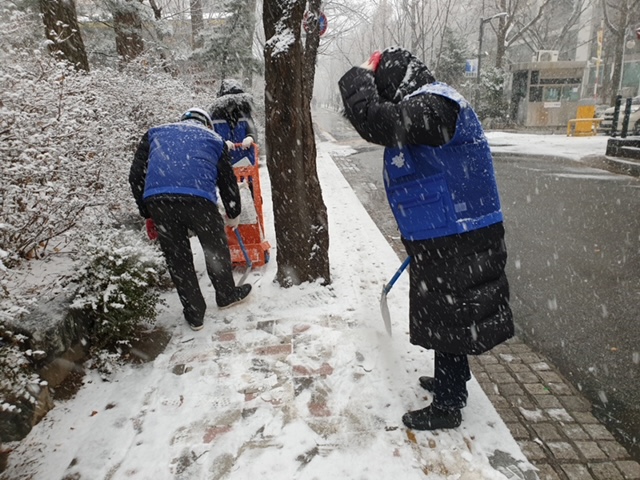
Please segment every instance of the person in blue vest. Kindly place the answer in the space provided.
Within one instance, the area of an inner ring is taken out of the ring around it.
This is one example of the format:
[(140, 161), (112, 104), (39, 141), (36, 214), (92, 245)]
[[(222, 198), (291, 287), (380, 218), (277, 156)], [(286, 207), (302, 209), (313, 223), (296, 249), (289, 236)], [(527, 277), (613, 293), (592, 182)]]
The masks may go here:
[(253, 107), (252, 96), (244, 91), (240, 82), (234, 79), (224, 79), (221, 84), (217, 97), (209, 108), (209, 113), (212, 120), (214, 129), (225, 141), (230, 152), (232, 165), (249, 166), (241, 163), (243, 160), (255, 166), (255, 153), (253, 144), (258, 142), (257, 130), (252, 117)]
[[(192, 330), (202, 330), (207, 306), (201, 291), (195, 269), (190, 241), (190, 232), (195, 232), (202, 246), (208, 275), (215, 289), (218, 308), (227, 308), (245, 299), (251, 291), (251, 284), (236, 286), (233, 276), (231, 259), (224, 223), (234, 228), (238, 226), (241, 204), (239, 190), (225, 143), (212, 129), (212, 122), (207, 112), (198, 108), (191, 108), (182, 115), (179, 122), (153, 127), (146, 132), (139, 143), (130, 169), (129, 182), (141, 216), (147, 219), (147, 231), (151, 239), (157, 237), (166, 260), (168, 269), (182, 305), (185, 319)], [(218, 211), (216, 187), (219, 191), (226, 215), (226, 221)]]
[(433, 394), (433, 401), (425, 408), (407, 412), (402, 419), (407, 427), (419, 430), (447, 429), (460, 426), (468, 395), (466, 383), (471, 377), (467, 355), (480, 355), (513, 336), (514, 328), (509, 301), (509, 287), (505, 273), (507, 254), (504, 239), (503, 218), (491, 153), (481, 125), (470, 104), (452, 87), (436, 81), (426, 65), (408, 51), (398, 46), (376, 53), (361, 66), (350, 69), (339, 81), (345, 115), (365, 140), (385, 146), (383, 175), (388, 201), (399, 228), (404, 246), (410, 258), (410, 343), (435, 351), (434, 374), (419, 377), (419, 385)]

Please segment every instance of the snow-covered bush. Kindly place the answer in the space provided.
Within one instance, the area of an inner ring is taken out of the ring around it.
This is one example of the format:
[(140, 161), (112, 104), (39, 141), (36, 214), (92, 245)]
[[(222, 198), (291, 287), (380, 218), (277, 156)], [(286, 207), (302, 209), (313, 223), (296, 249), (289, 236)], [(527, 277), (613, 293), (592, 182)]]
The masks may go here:
[(0, 411), (19, 411), (25, 405), (36, 405), (37, 395), (43, 383), (39, 376), (35, 373), (33, 362), (36, 357), (44, 352), (34, 352), (28, 349), (26, 343), (27, 337), (14, 333), (6, 329), (4, 325), (0, 323)]
[(107, 349), (113, 352), (122, 352), (136, 338), (145, 322), (152, 323), (155, 319), (161, 304), (159, 289), (165, 287), (169, 284), (163, 257), (159, 249), (144, 239), (140, 233), (123, 230), (107, 229), (103, 234), (87, 236), (80, 250), (80, 254), (86, 259), (77, 273), (71, 279), (75, 287), (75, 294), (70, 308), (87, 324), (90, 335), (91, 348), (95, 351)]

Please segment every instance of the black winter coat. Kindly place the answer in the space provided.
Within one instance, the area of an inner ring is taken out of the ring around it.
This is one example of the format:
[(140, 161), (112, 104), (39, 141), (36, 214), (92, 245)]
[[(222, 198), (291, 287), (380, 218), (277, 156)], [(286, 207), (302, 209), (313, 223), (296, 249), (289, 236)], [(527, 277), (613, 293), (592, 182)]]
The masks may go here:
[[(422, 347), (452, 354), (482, 354), (514, 335), (514, 327), (509, 302), (509, 288), (504, 269), (507, 256), (502, 222), (488, 227), (461, 234), (420, 241), (403, 240), (407, 252), (412, 258), (410, 266), (410, 342)], [(446, 144), (454, 135), (459, 108), (456, 103), (438, 95), (424, 94), (393, 102), (383, 100), (378, 93), (373, 72), (355, 66), (343, 76), (339, 83), (347, 117), (363, 138), (377, 144), (392, 147), (414, 144), (436, 147)]]

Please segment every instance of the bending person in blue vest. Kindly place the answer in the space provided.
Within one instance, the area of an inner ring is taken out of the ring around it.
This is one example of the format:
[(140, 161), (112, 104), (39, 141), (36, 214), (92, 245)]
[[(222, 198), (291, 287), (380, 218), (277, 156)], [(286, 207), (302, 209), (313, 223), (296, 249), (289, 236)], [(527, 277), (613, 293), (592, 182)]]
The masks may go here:
[(410, 256), (410, 343), (435, 351), (435, 366), (433, 376), (419, 376), (419, 385), (433, 394), (433, 401), (428, 407), (407, 412), (402, 419), (407, 427), (420, 430), (455, 428), (462, 423), (461, 409), (466, 406), (468, 394), (465, 383), (471, 378), (467, 356), (481, 354), (513, 336), (514, 328), (509, 302), (509, 288), (505, 272), (507, 255), (504, 239), (503, 219), (490, 150), (480, 122), (468, 102), (454, 89), (436, 81), (426, 66), (407, 50), (395, 47), (374, 54), (368, 62), (347, 72), (339, 82), (346, 116), (365, 140), (386, 146), (384, 157), (384, 179), (388, 200), (402, 236), (403, 245)]
[(225, 141), (230, 152), (232, 165), (246, 166), (242, 160), (248, 161), (251, 165), (255, 165), (255, 151), (252, 145), (258, 141), (256, 128), (252, 117), (253, 103), (251, 95), (244, 91), (239, 81), (232, 79), (227, 79), (222, 81), (218, 96), (209, 108), (209, 113), (213, 123), (213, 128)]
[[(207, 306), (201, 291), (195, 270), (189, 231), (195, 232), (202, 246), (207, 272), (216, 292), (216, 302), (219, 308), (227, 308), (245, 299), (251, 291), (251, 284), (236, 286), (233, 276), (231, 258), (225, 228), (225, 222), (232, 227), (237, 227), (241, 210), (241, 202), (237, 181), (229, 160), (226, 145), (212, 129), (211, 119), (204, 110), (193, 108), (183, 114), (180, 122), (161, 125), (148, 130), (139, 143), (130, 169), (129, 182), (140, 213), (146, 219), (150, 239), (157, 234), (172, 279), (183, 307), (184, 317), (192, 330), (203, 329), (203, 320)], [(217, 206), (217, 186), (226, 214), (226, 220), (222, 218)]]

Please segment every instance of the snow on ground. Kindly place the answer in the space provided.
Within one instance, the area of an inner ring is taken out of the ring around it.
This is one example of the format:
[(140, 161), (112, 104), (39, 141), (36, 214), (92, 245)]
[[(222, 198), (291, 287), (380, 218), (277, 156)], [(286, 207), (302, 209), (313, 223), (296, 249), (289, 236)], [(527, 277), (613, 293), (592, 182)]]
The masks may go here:
[(605, 155), (608, 136), (576, 137), (568, 137), (563, 134), (540, 134), (512, 133), (497, 131), (490, 131), (486, 133), (492, 151), (502, 153), (522, 153), (534, 155), (557, 156), (575, 160), (590, 155)]
[[(271, 253), (272, 262), (249, 276), (255, 287), (247, 302), (220, 313), (215, 306), (214, 293), (204, 272), (201, 249), (195, 248), (201, 283), (210, 307), (202, 332), (192, 332), (185, 324), (176, 294), (167, 295), (168, 307), (156, 323), (172, 332), (172, 339), (163, 354), (149, 364), (125, 367), (108, 383), (89, 371), (84, 386), (73, 399), (61, 402), (15, 448), (2, 479), (208, 479), (408, 479), (495, 480), (510, 478), (495, 470), (488, 460), (500, 450), (523, 470), (532, 468), (475, 379), (469, 382), (470, 397), (460, 429), (437, 432), (408, 432), (400, 422), (403, 412), (425, 406), (429, 397), (418, 385), (417, 376), (432, 373), (432, 354), (408, 343), (408, 278), (405, 272), (388, 295), (395, 336), (386, 336), (378, 306), (381, 289), (401, 263), (327, 153), (341, 147), (327, 143), (319, 144), (318, 170), (329, 215), (331, 246), (332, 285), (327, 289), (313, 283), (282, 290), (272, 282), (275, 275), (275, 247)], [(605, 139), (598, 137), (574, 138), (489, 132), (493, 148), (568, 155), (602, 153)], [(268, 240), (275, 245), (268, 175), (263, 167), (261, 176)]]

